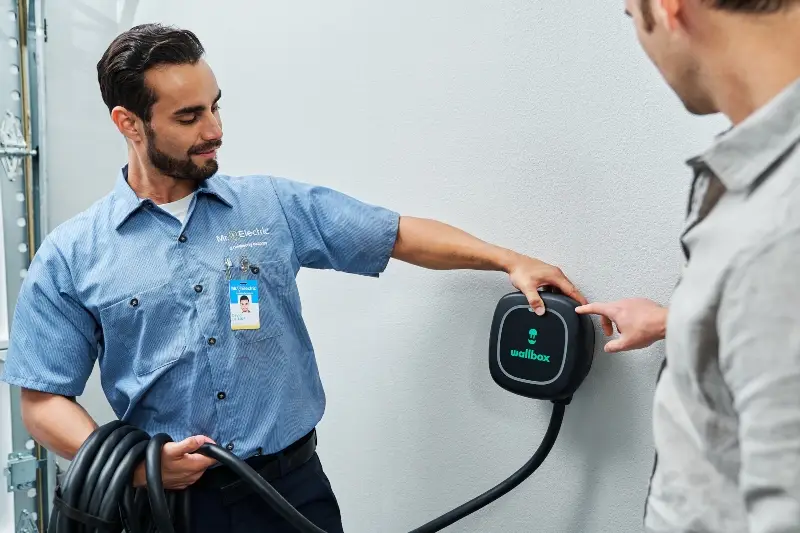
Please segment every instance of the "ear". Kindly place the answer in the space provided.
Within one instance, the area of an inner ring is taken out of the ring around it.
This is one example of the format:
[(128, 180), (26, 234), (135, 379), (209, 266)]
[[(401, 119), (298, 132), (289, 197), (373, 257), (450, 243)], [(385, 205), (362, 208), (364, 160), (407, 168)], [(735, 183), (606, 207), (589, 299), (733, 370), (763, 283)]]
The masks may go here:
[(137, 121), (137, 116), (123, 107), (117, 106), (112, 110), (111, 115), (112, 120), (122, 134), (131, 141), (142, 141), (142, 136), (136, 127)]
[(670, 31), (675, 31), (680, 25), (681, 14), (685, 7), (685, 0), (657, 0), (656, 17), (660, 19), (663, 25)]

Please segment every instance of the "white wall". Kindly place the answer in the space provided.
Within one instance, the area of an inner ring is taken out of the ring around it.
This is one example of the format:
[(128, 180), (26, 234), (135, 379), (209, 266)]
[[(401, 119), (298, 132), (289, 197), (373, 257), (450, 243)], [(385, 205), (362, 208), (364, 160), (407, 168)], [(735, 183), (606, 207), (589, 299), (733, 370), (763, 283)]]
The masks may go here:
[[(141, 0), (133, 22), (162, 21), (190, 27), (202, 38), (224, 93), (222, 108), (226, 137), (221, 162), (226, 173), (264, 172), (321, 183), (409, 214), (439, 218), (499, 244), (559, 264), (593, 301), (640, 295), (666, 302), (680, 263), (677, 238), (690, 177), (682, 161), (704, 146), (723, 124), (689, 117), (639, 50), (622, 2), (436, 1), (349, 0), (285, 2)], [(407, 531), (490, 488), (524, 463), (540, 441), (551, 406), (507, 394), (493, 383), (487, 369), (487, 332), (496, 300), (511, 288), (503, 274), (425, 271), (394, 263), (379, 282), (325, 272), (302, 272), (300, 279), (306, 316), (316, 347), (330, 406), (321, 427), (321, 455), (342, 504), (347, 532)], [(534, 477), (490, 507), (452, 527), (451, 531), (632, 532), (639, 527), (652, 460), (650, 406), (662, 345), (615, 357), (599, 352), (591, 375), (571, 405), (555, 450)], [(48, 3), (48, 70), (51, 219), (57, 225), (109, 190), (125, 152), (102, 107), (94, 65), (117, 30), (117, 5), (101, 0)], [(95, 377), (82, 401), (103, 422), (111, 416)]]

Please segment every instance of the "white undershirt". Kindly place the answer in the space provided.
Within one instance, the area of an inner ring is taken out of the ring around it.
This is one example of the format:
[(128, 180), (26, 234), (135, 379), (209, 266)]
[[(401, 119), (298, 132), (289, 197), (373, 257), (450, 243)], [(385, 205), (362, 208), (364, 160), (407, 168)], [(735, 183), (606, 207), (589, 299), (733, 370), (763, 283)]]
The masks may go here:
[(183, 224), (188, 211), (189, 206), (194, 193), (192, 193), (181, 199), (176, 201), (159, 205), (159, 207), (166, 211), (178, 219)]

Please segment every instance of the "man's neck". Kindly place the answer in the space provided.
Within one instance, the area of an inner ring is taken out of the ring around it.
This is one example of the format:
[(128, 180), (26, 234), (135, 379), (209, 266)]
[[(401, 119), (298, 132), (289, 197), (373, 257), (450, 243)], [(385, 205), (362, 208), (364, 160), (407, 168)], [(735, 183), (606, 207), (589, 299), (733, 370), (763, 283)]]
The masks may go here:
[(712, 53), (707, 64), (716, 66), (710, 72), (706, 82), (714, 97), (717, 108), (729, 118), (734, 125), (740, 123), (800, 78), (800, 9), (793, 9), (791, 14), (780, 14), (757, 17), (753, 15), (726, 15), (726, 19), (720, 22), (726, 26), (724, 31), (718, 27), (715, 46), (718, 52)]
[(157, 204), (171, 203), (187, 196), (194, 191), (196, 184), (190, 180), (179, 180), (166, 175), (149, 165), (143, 164), (134, 151), (129, 155), (128, 174), (128, 184), (139, 198), (148, 198)]

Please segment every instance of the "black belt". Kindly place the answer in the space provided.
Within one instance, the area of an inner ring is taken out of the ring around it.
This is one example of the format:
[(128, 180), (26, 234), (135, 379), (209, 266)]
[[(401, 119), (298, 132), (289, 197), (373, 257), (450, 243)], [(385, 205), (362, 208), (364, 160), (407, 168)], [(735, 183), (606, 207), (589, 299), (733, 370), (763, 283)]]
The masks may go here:
[[(281, 478), (304, 464), (313, 457), (316, 450), (317, 441), (316, 430), (312, 431), (285, 449), (274, 454), (253, 456), (244, 461), (268, 482)], [(208, 469), (193, 486), (199, 488), (220, 490), (224, 505), (228, 505), (237, 501), (252, 493), (252, 488), (243, 481), (227, 466), (221, 465)]]

